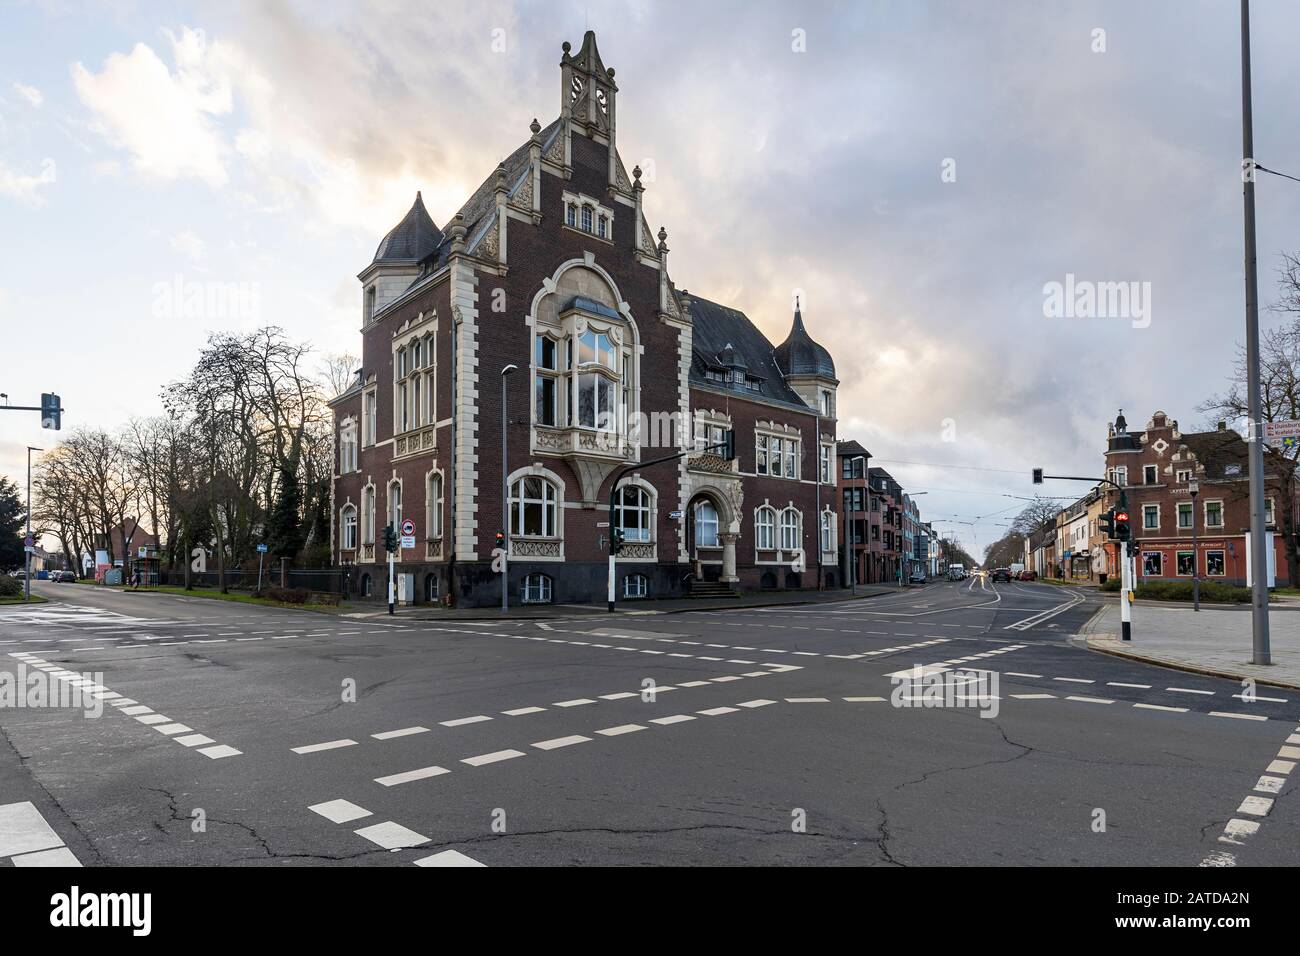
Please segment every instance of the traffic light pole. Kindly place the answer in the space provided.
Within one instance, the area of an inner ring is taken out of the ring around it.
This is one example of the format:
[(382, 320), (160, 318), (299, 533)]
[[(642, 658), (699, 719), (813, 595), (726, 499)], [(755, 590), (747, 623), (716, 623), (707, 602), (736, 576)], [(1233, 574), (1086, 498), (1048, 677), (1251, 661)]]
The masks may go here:
[(615, 517), (617, 492), (622, 478), (635, 471), (663, 463), (677, 460), (688, 454), (699, 452), (704, 453), (721, 451), (728, 460), (734, 460), (734, 431), (723, 442), (698, 449), (692, 448), (646, 462), (638, 462), (623, 467), (616, 472), (612, 480), (609, 501), (608, 522), (610, 533), (610, 548), (607, 573), (607, 612), (614, 613), (616, 605), (616, 556), (621, 546), (615, 544), (616, 521)]

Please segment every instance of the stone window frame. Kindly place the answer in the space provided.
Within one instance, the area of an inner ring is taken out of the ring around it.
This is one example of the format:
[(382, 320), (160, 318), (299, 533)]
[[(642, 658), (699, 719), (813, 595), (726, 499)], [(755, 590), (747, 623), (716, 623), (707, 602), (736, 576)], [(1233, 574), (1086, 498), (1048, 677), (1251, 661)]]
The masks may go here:
[[(552, 576), (543, 572), (531, 572), (526, 574), (520, 584), (519, 598), (522, 604), (554, 604), (554, 582)], [(535, 585), (537, 597), (528, 596)]]
[[(1202, 502), (1202, 507), (1203, 527), (1208, 528), (1220, 528), (1224, 527), (1225, 514), (1224, 499), (1207, 499)], [(1210, 505), (1218, 505), (1218, 523), (1211, 524), (1209, 520), (1209, 509)]]
[[(1162, 509), (1160, 503), (1145, 503), (1141, 506), (1142, 510), (1142, 523), (1141, 527), (1143, 531), (1159, 531), (1161, 526), (1162, 514)], [(1155, 508), (1156, 521), (1154, 525), (1148, 525), (1146, 522), (1147, 509)]]
[[(507, 478), (508, 493), (507, 498), (508, 513), (505, 529), (511, 544), (515, 542), (555, 542), (559, 545), (555, 555), (527, 555), (527, 561), (564, 562), (565, 490), (565, 482), (553, 471), (537, 463), (514, 470)], [(518, 500), (513, 493), (514, 486), (527, 477), (539, 477), (553, 487), (555, 495), (554, 533), (549, 535), (527, 535), (513, 532), (515, 504)], [(515, 548), (509, 548), (513, 557)]]
[[(623, 505), (621, 492), (630, 488), (638, 489), (645, 496), (646, 503), (643, 509), (645, 516), (647, 537), (639, 538), (625, 537), (625, 542), (629, 544), (647, 545), (653, 549), (657, 546), (658, 506), (658, 491), (652, 484), (636, 472), (621, 479), (615, 489), (621, 494), (616, 495), (616, 506), (615, 511), (619, 522), (618, 527), (622, 527), (621, 520)], [(628, 556), (620, 556), (620, 561), (657, 560), (657, 558), (641, 559)]]
[(378, 502), (376, 489), (372, 480), (361, 488), (362, 500), (360, 510), (360, 544), (376, 544), (377, 526), (377, 519), (376, 510)]
[[(797, 427), (773, 422), (760, 422), (756, 423), (754, 429), (755, 442), (754, 475), (761, 477), (798, 481), (802, 478), (803, 443), (801, 430)], [(781, 442), (781, 474), (773, 474), (771, 466), (774, 439)], [(788, 465), (793, 460), (795, 474), (788, 474)], [(763, 461), (763, 471), (758, 465)]]
[[(339, 551), (355, 551), (360, 547), (360, 517), (358, 507), (349, 499), (339, 508)], [(348, 520), (349, 514), (352, 520), (352, 543), (348, 545), (346, 533), (348, 526)]]
[[(438, 324), (430, 312), (427, 319), (423, 317), (393, 335), (391, 346), (393, 375), (393, 433), (397, 435), (435, 425), (437, 421)], [(417, 349), (420, 354), (419, 364), (414, 358)]]
[[(1177, 530), (1190, 530), (1194, 527), (1195, 508), (1194, 504), (1190, 501), (1178, 501), (1176, 504), (1176, 521), (1175, 526)], [(1183, 516), (1185, 512), (1189, 517), (1187, 523), (1183, 524)]]
[[(339, 475), (355, 473), (359, 470), (360, 431), (358, 419), (349, 415), (341, 420), (338, 427), (339, 456), (338, 461), (338, 471)], [(350, 446), (350, 455), (346, 452)]]
[[(576, 193), (565, 189), (562, 193), (562, 201), (565, 212), (562, 219), (563, 227), (587, 237), (612, 244), (615, 218), (615, 210), (598, 199), (583, 193)], [(599, 233), (600, 223), (603, 218), (605, 235)]]
[[(438, 541), (445, 535), (444, 518), (446, 487), (444, 472), (436, 464), (425, 473), (425, 541)], [(438, 484), (438, 491), (436, 495), (432, 494), (435, 478)]]

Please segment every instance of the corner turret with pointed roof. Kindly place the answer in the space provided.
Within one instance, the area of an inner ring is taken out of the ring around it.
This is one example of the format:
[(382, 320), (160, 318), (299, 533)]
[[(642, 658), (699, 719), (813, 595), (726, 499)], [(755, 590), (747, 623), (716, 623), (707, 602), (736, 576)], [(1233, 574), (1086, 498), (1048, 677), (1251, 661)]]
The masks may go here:
[(377, 313), (401, 294), (418, 274), (421, 261), (436, 252), (443, 241), (443, 234), (430, 217), (424, 205), (421, 193), (417, 191), (414, 203), (404, 217), (381, 241), (369, 266), (358, 275), (363, 287), (363, 325), (368, 324)]
[(793, 324), (785, 341), (774, 350), (774, 356), (787, 381), (809, 406), (819, 410), (826, 417), (835, 417), (835, 393), (838, 385), (833, 360), (828, 350), (811, 338), (804, 325), (799, 300), (796, 296)]

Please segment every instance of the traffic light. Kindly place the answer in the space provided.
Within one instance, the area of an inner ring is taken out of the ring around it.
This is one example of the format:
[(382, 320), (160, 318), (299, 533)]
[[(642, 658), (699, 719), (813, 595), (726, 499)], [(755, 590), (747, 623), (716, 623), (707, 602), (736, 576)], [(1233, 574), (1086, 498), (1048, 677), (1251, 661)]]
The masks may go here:
[(1032, 471), (1032, 484), (1043, 484), (1043, 468), (1034, 468)]
[(1114, 511), (1115, 537), (1119, 540), (1125, 542), (1129, 541), (1131, 536), (1131, 532), (1129, 524), (1129, 514), (1127, 510), (1118, 510)]
[(496, 534), (495, 539), (495, 548), (504, 551), (505, 547), (505, 537), (504, 532), (499, 530)]
[(61, 404), (59, 396), (53, 393), (42, 393), (41, 402), (42, 427), (48, 429), (61, 430)]
[(383, 529), (383, 536), (384, 546), (387, 552), (392, 553), (397, 552), (397, 538), (396, 529), (390, 524)]
[(1116, 516), (1115, 509), (1111, 509), (1101, 514), (1098, 519), (1098, 530), (1103, 533), (1107, 539), (1111, 539), (1115, 538), (1116, 524), (1115, 526)]
[(623, 529), (617, 527), (612, 530), (611, 537), (611, 553), (616, 554), (621, 553), (625, 538), (625, 534)]

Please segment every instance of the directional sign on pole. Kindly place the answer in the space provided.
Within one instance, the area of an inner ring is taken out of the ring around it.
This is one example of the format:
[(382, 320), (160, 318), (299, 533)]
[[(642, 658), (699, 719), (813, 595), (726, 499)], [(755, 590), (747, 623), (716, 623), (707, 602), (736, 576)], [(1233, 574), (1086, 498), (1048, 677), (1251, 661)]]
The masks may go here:
[(1264, 423), (1264, 436), (1266, 441), (1273, 440), (1295, 439), (1300, 437), (1300, 421), (1290, 420), (1289, 421), (1271, 422)]
[(260, 553), (267, 553), (269, 549), (267, 544), (263, 543), (259, 543), (256, 547), (256, 550)]

